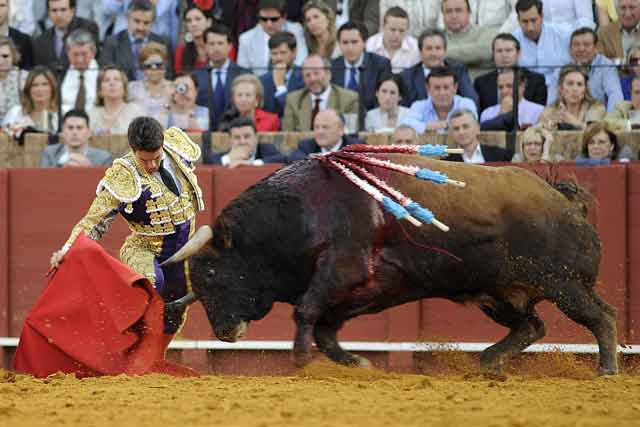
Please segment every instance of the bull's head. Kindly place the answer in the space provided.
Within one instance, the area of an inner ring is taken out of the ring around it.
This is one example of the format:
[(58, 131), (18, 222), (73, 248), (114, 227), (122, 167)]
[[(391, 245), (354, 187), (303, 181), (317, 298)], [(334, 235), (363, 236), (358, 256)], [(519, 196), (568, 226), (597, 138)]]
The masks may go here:
[(194, 294), (203, 305), (216, 336), (223, 341), (233, 342), (243, 337), (250, 321), (262, 318), (271, 308), (272, 300), (265, 297), (252, 272), (254, 270), (234, 248), (229, 235), (215, 235), (209, 226), (202, 226), (194, 235), (186, 245), (165, 263), (166, 264), (189, 259), (190, 273)]

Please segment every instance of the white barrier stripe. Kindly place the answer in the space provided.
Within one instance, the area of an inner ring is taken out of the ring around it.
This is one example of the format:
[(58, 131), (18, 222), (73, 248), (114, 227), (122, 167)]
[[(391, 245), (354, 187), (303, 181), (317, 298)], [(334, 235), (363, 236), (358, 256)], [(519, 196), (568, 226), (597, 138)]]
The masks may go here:
[[(471, 343), (453, 342), (449, 343), (435, 342), (378, 342), (356, 341), (341, 341), (341, 345), (345, 350), (352, 351), (377, 352), (422, 352), (445, 351), (480, 352), (494, 343)], [(219, 350), (290, 351), (293, 347), (292, 341), (282, 340), (249, 340), (230, 343), (214, 340), (174, 340), (169, 344), (169, 349)], [(570, 353), (598, 353), (598, 346), (594, 344), (578, 344), (544, 343), (531, 345), (523, 351), (533, 353), (558, 351)], [(640, 354), (640, 345), (626, 345), (618, 347), (618, 352), (624, 354)], [(5, 337), (0, 337), (0, 347), (17, 347), (19, 338)]]

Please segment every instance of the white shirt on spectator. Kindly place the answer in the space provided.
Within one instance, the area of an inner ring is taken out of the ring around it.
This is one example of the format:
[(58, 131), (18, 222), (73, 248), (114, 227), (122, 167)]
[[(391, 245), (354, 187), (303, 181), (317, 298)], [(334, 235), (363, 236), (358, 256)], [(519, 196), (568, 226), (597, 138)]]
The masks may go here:
[(486, 162), (485, 161), (481, 149), (479, 142), (476, 146), (476, 148), (473, 153), (472, 156), (468, 156), (466, 152), (463, 152), (462, 157), (464, 162), (467, 163), (481, 164)]
[(399, 73), (421, 61), (420, 51), (419, 51), (417, 41), (415, 37), (408, 35), (404, 38), (399, 49), (391, 56), (384, 46), (383, 41), (383, 33), (379, 32), (368, 39), (366, 45), (366, 50), (387, 58), (391, 61), (392, 69), (393, 73)]
[[(61, 86), (62, 102), (62, 112), (65, 113), (74, 107), (79, 87), (79, 78), (80, 72), (71, 65), (65, 75)], [(97, 87), (97, 79), (99, 71), (99, 65), (94, 58), (90, 63), (88, 69), (84, 71), (84, 79), (86, 99), (85, 107), (85, 111), (89, 111), (96, 101)]]
[(573, 28), (589, 27), (595, 29), (595, 25), (593, 11), (593, 1), (589, 0), (543, 0), (543, 13), (545, 21), (554, 23), (567, 25)]

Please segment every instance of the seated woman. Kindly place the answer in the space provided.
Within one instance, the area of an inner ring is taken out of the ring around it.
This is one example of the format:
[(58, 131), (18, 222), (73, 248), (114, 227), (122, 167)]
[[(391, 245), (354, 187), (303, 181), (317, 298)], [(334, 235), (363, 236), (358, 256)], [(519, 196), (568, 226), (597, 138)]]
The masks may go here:
[(631, 156), (631, 148), (625, 147), (620, 150), (616, 133), (610, 127), (606, 122), (597, 122), (588, 126), (583, 133), (581, 155), (575, 160), (580, 164), (605, 164), (613, 160), (620, 160), (629, 161)]
[(550, 162), (550, 148), (553, 142), (553, 137), (548, 131), (543, 128), (529, 127), (524, 132), (520, 133), (518, 138), (519, 150), (513, 157), (512, 162), (525, 162), (529, 163), (546, 162)]
[(205, 107), (199, 106), (195, 104), (198, 88), (197, 80), (193, 74), (188, 74), (176, 78), (168, 110), (160, 116), (160, 122), (166, 127), (176, 126), (187, 132), (203, 132), (209, 130), (209, 110)]
[(303, 25), (306, 44), (308, 48), (309, 54), (318, 54), (323, 57), (329, 59), (338, 58), (341, 54), (336, 37), (336, 18), (334, 10), (326, 3), (322, 0), (310, 0), (304, 6), (302, 10), (304, 21)]
[(20, 91), (23, 89), (28, 72), (18, 69), (18, 64), (20, 59), (20, 55), (13, 41), (8, 36), (0, 36), (0, 121), (2, 121), (10, 108), (18, 104), (20, 100)]
[(204, 30), (212, 25), (212, 20), (210, 11), (204, 11), (195, 5), (187, 6), (183, 16), (184, 24), (186, 29), (185, 36), (185, 43), (179, 44), (176, 49), (175, 56), (175, 71), (178, 76), (184, 72), (188, 73), (207, 66), (208, 60), (203, 36)]
[(368, 111), (365, 118), (365, 129), (370, 132), (391, 131), (396, 127), (409, 112), (409, 108), (400, 106), (400, 102), (405, 95), (406, 91), (402, 78), (398, 75), (389, 73), (381, 76), (376, 88), (376, 96), (379, 107)]
[(173, 83), (165, 78), (166, 63), (168, 56), (166, 47), (162, 44), (155, 42), (149, 42), (142, 47), (139, 54), (139, 65), (143, 71), (144, 76), (143, 80), (132, 81), (128, 83), (128, 97), (129, 101), (136, 103), (145, 108), (148, 115), (155, 117), (165, 110), (173, 89)]
[(591, 96), (587, 83), (588, 78), (582, 68), (574, 65), (569, 65), (562, 68), (560, 72), (558, 87), (558, 93), (555, 101), (544, 109), (540, 116), (539, 124), (551, 131), (560, 130), (583, 130), (589, 122), (599, 121), (606, 115), (606, 109), (603, 104)]
[(58, 133), (58, 97), (57, 80), (51, 71), (43, 66), (36, 66), (28, 73), (24, 87), (21, 94), (20, 104), (13, 106), (7, 113), (2, 122), (2, 126), (14, 139), (22, 142), (25, 134), (29, 132), (40, 132), (52, 134)]
[(263, 85), (258, 78), (252, 74), (245, 74), (237, 77), (233, 80), (231, 87), (231, 96), (232, 100), (230, 109), (223, 113), (218, 128), (219, 131), (228, 132), (230, 122), (237, 117), (247, 117), (253, 119), (258, 132), (276, 132), (280, 130), (280, 121), (277, 114), (265, 112), (261, 108), (264, 95)]
[(613, 127), (617, 129), (624, 129), (628, 131), (640, 127), (640, 74), (632, 77), (630, 85), (631, 87), (631, 99), (619, 102), (616, 105), (614, 111), (607, 113), (605, 120)]
[(632, 80), (640, 75), (640, 45), (633, 45), (628, 51), (625, 60), (626, 67), (622, 69), (628, 73), (620, 79), (621, 86), (624, 98), (624, 100), (631, 100), (632, 92)]
[(118, 134), (125, 135), (130, 124), (134, 118), (146, 115), (145, 109), (138, 104), (133, 102), (127, 102), (128, 96), (127, 86), (128, 80), (125, 73), (121, 69), (114, 65), (110, 65), (103, 68), (99, 73), (97, 80), (97, 92), (96, 105), (89, 110), (90, 124), (93, 133), (97, 135), (104, 134)]

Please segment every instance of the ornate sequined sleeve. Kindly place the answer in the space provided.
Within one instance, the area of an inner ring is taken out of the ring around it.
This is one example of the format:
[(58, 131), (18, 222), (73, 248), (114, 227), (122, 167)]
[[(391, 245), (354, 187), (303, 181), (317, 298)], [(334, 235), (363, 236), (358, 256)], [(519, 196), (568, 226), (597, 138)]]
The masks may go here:
[(73, 229), (69, 238), (63, 247), (66, 252), (71, 246), (79, 234), (83, 232), (90, 238), (94, 240), (99, 240), (110, 227), (117, 214), (121, 202), (117, 199), (108, 191), (102, 189), (96, 197), (85, 215), (76, 225)]

